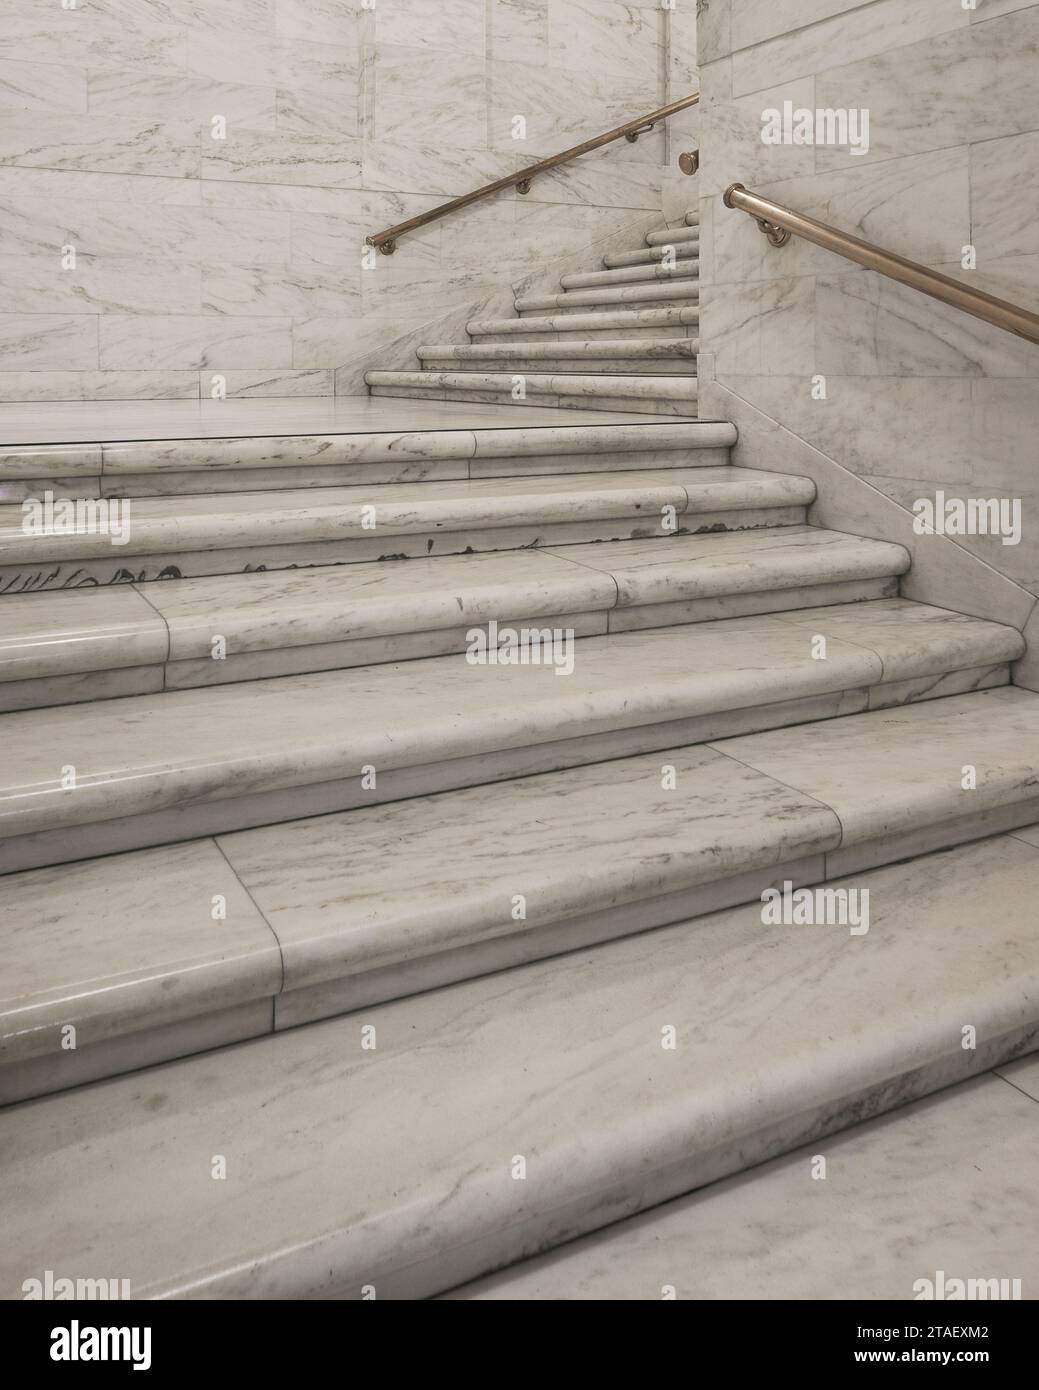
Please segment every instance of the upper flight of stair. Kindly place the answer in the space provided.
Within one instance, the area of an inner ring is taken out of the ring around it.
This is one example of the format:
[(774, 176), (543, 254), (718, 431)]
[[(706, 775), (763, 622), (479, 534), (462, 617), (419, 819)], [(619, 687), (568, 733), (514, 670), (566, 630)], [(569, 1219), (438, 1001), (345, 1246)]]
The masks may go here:
[(675, 416), (695, 416), (699, 310), (699, 215), (690, 211), (682, 224), (647, 234), (644, 248), (605, 255), (602, 270), (563, 275), (558, 293), (524, 295), (515, 299), (516, 318), (471, 320), (467, 326), (469, 343), (419, 346), (420, 371), (369, 370), (365, 378), (373, 395), (430, 397), (435, 399), (619, 409)]

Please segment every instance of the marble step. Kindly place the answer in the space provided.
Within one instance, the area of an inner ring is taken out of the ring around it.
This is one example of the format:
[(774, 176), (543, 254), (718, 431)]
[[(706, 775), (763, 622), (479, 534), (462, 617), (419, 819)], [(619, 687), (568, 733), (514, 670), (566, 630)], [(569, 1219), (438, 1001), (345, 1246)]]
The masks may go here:
[(445, 400), (486, 399), (538, 406), (555, 403), (601, 410), (605, 401), (618, 409), (634, 409), (686, 416), (696, 412), (697, 383), (694, 375), (631, 373), (524, 372), (520, 376), (524, 394), (517, 398), (517, 373), (488, 371), (426, 371), (367, 371), (364, 378), (374, 394), (443, 392)]
[(1005, 683), (1025, 644), (1016, 630), (898, 598), (570, 639), (563, 633), (545, 650), (514, 652), (521, 665), (453, 655), (0, 715), (5, 757), (0, 773), (0, 872), (19, 870), (542, 772)]
[(677, 258), (681, 260), (698, 257), (699, 249), (698, 240), (683, 239), (631, 252), (611, 253), (603, 257), (604, 268), (611, 269), (629, 266), (654, 265), (658, 263), (673, 250)]
[(575, 290), (617, 286), (650, 282), (666, 282), (699, 279), (699, 258), (687, 258), (677, 261), (674, 265), (660, 264), (627, 266), (599, 271), (568, 274), (561, 277), (560, 283), (563, 290)]
[(698, 243), (700, 239), (699, 223), (660, 229), (647, 234), (646, 243), (648, 247), (655, 247), (672, 244), (677, 245)]
[[(6, 1219), (0, 1259), (0, 1297), (19, 1299), (27, 1276), (95, 1276), (100, 1268), (130, 1280), (132, 1298), (417, 1298), (442, 1292), (1028, 1054), (1039, 1045), (1039, 938), (1032, 927), (1039, 886), (1039, 849), (1001, 836), (921, 863), (892, 866), (833, 885), (871, 893), (870, 933), (853, 938), (845, 926), (764, 926), (758, 902), (395, 1002), (0, 1111), (0, 1195)], [(226, 1181), (213, 1181), (215, 1154), (225, 1161)], [(976, 1030), (976, 1047), (963, 1048), (965, 1021)]]
[[(1039, 1054), (1034, 1053), (828, 1137), (822, 1151), (827, 1163), (825, 1182), (805, 1178), (818, 1168), (816, 1142), (788, 1152), (748, 1174), (728, 1178), (442, 1295), (449, 1300), (570, 1301), (687, 1300), (832, 1300), (834, 1296), (903, 1302), (938, 1284), (942, 1270), (950, 1297), (954, 1279), (985, 1277), (983, 1272), (1004, 1271), (1010, 1293), (1016, 1278), (1025, 1298), (1039, 1286), (1039, 1247), (1034, 1238), (1034, 1194), (1039, 1180)], [(999, 863), (1000, 847), (943, 857), (943, 870), (960, 874)], [(949, 1221), (954, 1211), (971, 1213), (969, 1221)], [(1003, 886), (989, 878), (994, 894)]]
[[(472, 624), (496, 620), (505, 627), (531, 623), (572, 629), (581, 636), (893, 596), (910, 559), (902, 547), (794, 524), (752, 530), (536, 549), (182, 580), (141, 591), (129, 585), (7, 597), (0, 611), (0, 712), (393, 661), (465, 651)], [(743, 473), (762, 487), (758, 500), (778, 501), (772, 475)], [(725, 497), (727, 470), (703, 470), (718, 499)], [(785, 495), (790, 506), (800, 505), (810, 491), (793, 478)]]
[(561, 343), (532, 341), (498, 345), (448, 344), (421, 346), (415, 350), (421, 363), (464, 362), (490, 360), (511, 362), (517, 359), (559, 358), (573, 361), (594, 360), (612, 361), (618, 359), (691, 359), (694, 364), (699, 344), (698, 338), (683, 337), (573, 341)]
[[(0, 1006), (0, 1104), (67, 1086), (193, 1050), (193, 1037), (229, 1039), (248, 1022), (253, 1037), (667, 924), (758, 898), (766, 887), (817, 883), (1032, 824), (1039, 813), (1039, 697), (1011, 688), (840, 718), (819, 730), (813, 724), (548, 773), (173, 845), (6, 876), (0, 922), (7, 978)], [(964, 791), (961, 766), (985, 758), (978, 790)], [(212, 892), (227, 905), (218, 937), (213, 933)], [(62, 1047), (61, 1029), (77, 1028), (75, 1056)], [(407, 872), (388, 877), (385, 866), (403, 852)], [(522, 896), (524, 915), (512, 911), (516, 893)]]
[(605, 312), (595, 313), (506, 319), (472, 320), (467, 325), (467, 332), (472, 339), (493, 338), (529, 337), (533, 334), (560, 334), (565, 340), (583, 333), (590, 335), (612, 333), (624, 329), (629, 334), (654, 334), (661, 329), (694, 329), (699, 323), (699, 307), (669, 308)]
[[(692, 421), (668, 425), (644, 419), (638, 423), (520, 427), (306, 436), (161, 439), (97, 444), (27, 446), (0, 450), (0, 504), (42, 498), (48, 490), (61, 498), (122, 497), (413, 482), (531, 473), (609, 471), (651, 464), (655, 466), (726, 463), (725, 451), (737, 440), (734, 425)], [(541, 331), (541, 321), (506, 320), (533, 334)]]
[(554, 294), (519, 296), (514, 303), (519, 314), (528, 313), (582, 311), (591, 306), (640, 305), (678, 304), (690, 300), (699, 301), (699, 281), (691, 279), (681, 279), (667, 283), (650, 283), (565, 291)]
[(0, 606), (8, 596), (74, 587), (325, 564), (359, 563), (397, 558), (672, 534), (668, 528), (700, 529), (804, 521), (805, 497), (815, 489), (806, 480), (727, 467), (700, 467), (467, 479), (379, 486), (144, 498), (126, 502), (128, 539), (119, 545), (84, 518), (74, 533), (25, 533), (22, 507), (0, 507)]
[(698, 210), (687, 212), (684, 220), (686, 225), (699, 227), (700, 222), (700, 215)]
[(487, 371), (506, 366), (514, 371), (561, 372), (597, 370), (613, 374), (640, 374), (651, 361), (654, 374), (688, 375), (695, 373), (699, 338), (682, 336), (671, 338), (649, 337), (630, 339), (524, 341), (501, 344), (450, 344), (422, 346), (415, 351), (424, 368)]

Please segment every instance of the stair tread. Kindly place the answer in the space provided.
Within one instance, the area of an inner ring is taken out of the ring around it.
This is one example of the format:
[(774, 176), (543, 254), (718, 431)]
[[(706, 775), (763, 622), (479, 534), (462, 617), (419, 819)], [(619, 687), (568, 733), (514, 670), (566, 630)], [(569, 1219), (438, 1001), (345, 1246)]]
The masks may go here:
[[(6, 756), (0, 779), (0, 838), (102, 822), (175, 807), (359, 776), (366, 765), (385, 772), (681, 719), (998, 664), (1022, 655), (1022, 636), (1011, 628), (900, 599), (847, 605), (580, 639), (573, 674), (561, 680), (551, 665), (473, 665), (460, 655), (111, 700), (89, 705), (4, 714)], [(821, 630), (828, 638), (827, 660), (813, 659), (813, 639)], [(67, 785), (63, 767), (76, 767), (76, 786)], [(633, 667), (642, 675), (636, 689), (630, 679)]]
[[(7, 1221), (0, 1261), (0, 1292), (19, 1298), (23, 1280), (50, 1268), (72, 1278), (114, 1268), (139, 1298), (166, 1294), (237, 1297), (359, 1296), (370, 1285), (380, 1298), (428, 1295), (747, 1166), (1005, 1059), (1035, 1016), (1039, 977), (1039, 940), (1031, 929), (1039, 883), (1039, 855), (1033, 845), (1004, 836), (942, 856), (940, 872), (922, 877), (919, 862), (866, 875), (876, 910), (869, 935), (852, 942), (843, 928), (762, 928), (759, 903), (474, 981), (0, 1112), (1, 1184)], [(976, 1054), (961, 1048), (964, 997), (983, 1024)], [(212, 1181), (213, 1150), (226, 1156), (229, 1182)], [(515, 1155), (527, 1156), (529, 1182), (514, 1181)], [(377, 1050), (362, 1050), (361, 1023), (376, 1030)], [(677, 1049), (661, 1049), (662, 1024), (676, 1028)], [(813, 1006), (791, 1010), (789, 998), (809, 992)], [(768, 930), (768, 969), (761, 970), (762, 930)]]
[[(444, 1298), (536, 1301), (660, 1299), (669, 1287), (680, 1300), (830, 1300), (838, 1290), (863, 1299), (901, 1301), (913, 1296), (922, 1277), (937, 1282), (936, 1270), (947, 1270), (946, 1281), (994, 1269), (1012, 1271), (1026, 1290), (1039, 1283), (1039, 1255), (1034, 1237), (1034, 1197), (1039, 1178), (1035, 1099), (1039, 1094), (1039, 1058), (1033, 1054), (886, 1116), (855, 1125), (826, 1142), (827, 1182), (805, 1182), (818, 1148), (813, 1142), (740, 1177), (724, 1180), (448, 1293)], [(971, 1212), (970, 1221), (950, 1223), (952, 1211)]]
[[(222, 634), (231, 653), (457, 627), (489, 619), (548, 617), (726, 593), (899, 574), (908, 566), (908, 554), (899, 546), (804, 526), (793, 525), (736, 532), (468, 554), (421, 559), (187, 579), (141, 593), (129, 585), (8, 597), (0, 607), (0, 682), (166, 661), (209, 658), (214, 633)], [(769, 474), (746, 479), (768, 488)]]

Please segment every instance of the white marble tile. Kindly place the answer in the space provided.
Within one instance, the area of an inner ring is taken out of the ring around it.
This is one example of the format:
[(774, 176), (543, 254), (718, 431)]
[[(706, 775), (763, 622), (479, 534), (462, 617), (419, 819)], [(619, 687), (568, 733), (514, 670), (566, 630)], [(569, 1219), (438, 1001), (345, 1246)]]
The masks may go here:
[(202, 179), (209, 179), (279, 184), (310, 184), (322, 187), (358, 188), (361, 180), (361, 146), (359, 141), (329, 134), (306, 134), (230, 128), (225, 141), (213, 141), (203, 134), (200, 154)]
[(909, 565), (909, 556), (902, 548), (808, 527), (789, 526), (766, 530), (721, 535), (676, 537), (657, 548), (644, 541), (622, 542), (584, 557), (578, 547), (563, 548), (552, 553), (610, 574), (618, 586), (618, 607), (675, 602), (705, 597), (794, 588), (804, 584), (843, 582), (900, 573)]
[[(643, 935), (243, 1046), (0, 1114), (8, 1224), (0, 1264), (3, 1293), (15, 1298), (28, 1272), (54, 1268), (72, 1277), (110, 1266), (131, 1280), (134, 1296), (359, 1297), (367, 1284), (382, 1298), (427, 1296), (775, 1156), (1034, 1049), (1039, 962), (1032, 921), (1039, 862), (1032, 848), (999, 840), (958, 853), (956, 869), (921, 890), (916, 866), (884, 870), (870, 880), (886, 907), (864, 939), (828, 929), (772, 929), (768, 972), (762, 972), (760, 904)], [(966, 996), (980, 1033), (975, 1053), (960, 1047)], [(209, 1159), (216, 1151), (246, 1180), (213, 1183)], [(1003, 914), (988, 910), (996, 882), (1006, 887)], [(516, 1182), (511, 1167), (518, 1153), (527, 1159), (527, 1181)], [(376, 1029), (377, 1049), (362, 1047), (362, 1024)], [(675, 1028), (676, 1049), (661, 1048), (663, 1027)]]
[(125, 586), (105, 591), (87, 589), (77, 592), (5, 597), (0, 617), (0, 681), (18, 681), (54, 675), (163, 663), (170, 647), (165, 624), (149, 600)]
[(46, 63), (0, 58), (0, 109), (6, 113), (13, 111), (87, 113), (87, 78), (84, 72), (73, 67), (64, 67)]
[[(839, 843), (839, 823), (830, 811), (716, 753), (694, 747), (468, 790), (221, 838), (221, 848), (277, 935), (284, 954), (288, 990), (545, 927), (823, 851)], [(388, 881), (386, 867), (400, 845), (407, 844), (408, 871)], [(662, 790), (662, 766), (675, 768), (676, 787)], [(525, 899), (525, 918), (517, 923), (511, 908), (517, 893)]]
[(225, 1047), (273, 1032), (273, 1006), (270, 997), (227, 1007), (191, 1018), (137, 1032), (120, 1033), (74, 1052), (50, 1052), (0, 1068), (0, 1106), (86, 1085), (97, 1080), (158, 1065), (175, 1058)]
[(225, 315), (249, 315), (291, 317), (322, 313), (347, 315), (359, 312), (361, 303), (360, 287), (348, 279), (330, 272), (287, 270), (282, 267), (230, 266), (220, 261), (201, 267), (201, 299), (203, 311)]
[(591, 611), (612, 606), (617, 591), (611, 580), (587, 568), (541, 552), (505, 552), (350, 567), (340, 570), (243, 575), (164, 586), (146, 598), (169, 626), (171, 660), (211, 656), (214, 633), (227, 638), (227, 655), (257, 649), (351, 640), (395, 633), (410, 633), (484, 623), (489, 620)]
[[(848, 91), (857, 92), (856, 103), (870, 109), (871, 135), (869, 153), (853, 158), (855, 163), (982, 141), (1034, 129), (1039, 125), (1039, 98), (1027, 64), (1014, 61), (1034, 47), (1039, 37), (1039, 11), (1035, 6), (1003, 16), (998, 24), (974, 24), (857, 62), (853, 61), (819, 75), (815, 84), (815, 105), (821, 108), (848, 106)], [(819, 170), (846, 165), (850, 157), (847, 148), (820, 145), (816, 151)], [(964, 100), (964, 93), (985, 93), (997, 88), (1002, 94), (997, 105), (981, 99)]]
[(515, 61), (535, 63), (548, 61), (549, 54), (548, 0), (491, 0), (488, 16), (488, 38), (489, 50), (494, 56)]
[[(924, 705), (912, 705), (774, 734), (765, 733), (727, 742), (725, 752), (831, 806), (842, 821), (845, 845), (907, 832), (925, 821), (980, 816), (984, 811), (1034, 799), (1036, 783), (1036, 729), (1039, 724), (1039, 696), (1020, 689), (1007, 688)], [(968, 768), (976, 769), (976, 789), (964, 788)]]
[(157, 314), (161, 315), (196, 314), (202, 311), (199, 267), (143, 257), (129, 258), (78, 258), (76, 269), (56, 270), (54, 259), (37, 255), (5, 257), (4, 268), (12, 283), (5, 291), (5, 312), (13, 314)]
[(663, 36), (663, 11), (621, 3), (617, 0), (548, 0), (548, 27), (551, 61), (554, 66), (605, 75), (611, 74), (644, 82), (648, 91), (658, 77), (662, 60)]
[(258, 367), (263, 369), (292, 367), (290, 320), (279, 317), (235, 317), (214, 314), (168, 316), (107, 314), (96, 325), (100, 335), (100, 366), (118, 369), (136, 367), (220, 370), (224, 368)]
[(164, 120), (195, 121), (203, 134), (211, 138), (213, 117), (222, 115), (229, 124), (271, 130), (275, 127), (276, 103), (274, 86), (250, 86), (227, 79), (234, 69), (228, 66), (218, 77), (188, 77), (181, 73), (164, 76), (123, 70), (90, 72), (88, 86), (91, 120), (94, 116), (132, 120), (144, 116)]
[(198, 842), (6, 878), (0, 925), (5, 961), (4, 997), (0, 1002), (0, 1058), (4, 1063), (63, 1051), (63, 1029), (75, 1027), (76, 1052), (120, 1034), (149, 1029), (274, 995), (282, 983), (282, 966), (277, 940), (222, 855), (210, 841)]
[(105, 371), (85, 370), (56, 370), (0, 371), (0, 404), (16, 404), (21, 409), (27, 405), (76, 403), (88, 410), (102, 402), (126, 403), (143, 400), (151, 402), (199, 402), (199, 374), (187, 371)]
[(95, 317), (81, 314), (70, 315), (49, 313), (31, 314), (0, 313), (0, 367), (7, 369), (88, 370), (98, 367), (98, 324)]
[[(738, 96), (846, 63), (850, 56), (861, 62), (878, 53), (932, 40), (939, 34), (969, 26), (971, 19), (969, 10), (943, 0), (881, 0), (866, 7), (840, 3), (828, 6), (833, 16), (810, 23), (800, 16), (787, 32), (778, 31), (768, 40), (733, 53), (733, 95)], [(739, 16), (738, 37), (746, 36), (745, 15)], [(775, 23), (774, 13), (765, 23)], [(770, 11), (780, 7), (769, 4)]]
[(139, 116), (132, 122), (119, 115), (86, 120), (79, 116), (32, 112), (7, 115), (0, 130), (0, 164), (28, 167), (128, 174), (146, 174), (177, 178), (198, 178), (200, 165), (198, 126), (193, 120), (154, 121)]
[(432, 50), (444, 49), (458, 53), (469, 53), (482, 58), (487, 44), (485, 0), (452, 0), (447, 6), (439, 0), (379, 0), (375, 13), (375, 36), (378, 43), (426, 48)]

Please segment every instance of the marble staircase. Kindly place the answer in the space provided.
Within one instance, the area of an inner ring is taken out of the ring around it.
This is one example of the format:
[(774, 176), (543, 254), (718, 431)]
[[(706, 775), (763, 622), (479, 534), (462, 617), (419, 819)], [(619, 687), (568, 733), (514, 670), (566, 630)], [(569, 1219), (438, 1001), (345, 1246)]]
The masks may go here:
[[(472, 322), (470, 348), (425, 348), (421, 373), (373, 373), (360, 427), (278, 431), (265, 407), (254, 430), (163, 432), (161, 416), (84, 440), (19, 437), (0, 449), (0, 1075), (0, 1297), (44, 1270), (130, 1278), (136, 1297), (420, 1297), (441, 1293), (1039, 1049), (1039, 944), (1031, 927), (1039, 881), (1039, 697), (1010, 683), (1026, 644), (1017, 628), (908, 599), (902, 589), (911, 558), (901, 544), (820, 528), (811, 480), (733, 465), (734, 426), (690, 417), (697, 234), (692, 221), (547, 296), (518, 302), (518, 318)], [(873, 895), (870, 927), (763, 923), (762, 893), (806, 888)], [(492, 362), (546, 366), (523, 404), (502, 393)], [(490, 626), (521, 633), (540, 659), (501, 660)], [(55, 495), (73, 504), (71, 525), (25, 525)], [(97, 528), (107, 503), (125, 507), (126, 544)], [(684, 273), (659, 282), (658, 250), (674, 243)]]
[(680, 225), (648, 233), (641, 248), (606, 254), (601, 270), (563, 274), (559, 292), (516, 295), (516, 318), (473, 320), (467, 325), (469, 343), (418, 346), (419, 370), (371, 370), (364, 376), (373, 395), (464, 401), (491, 401), (621, 409), (671, 416), (696, 412), (696, 368), (699, 285), (699, 214), (691, 211)]

